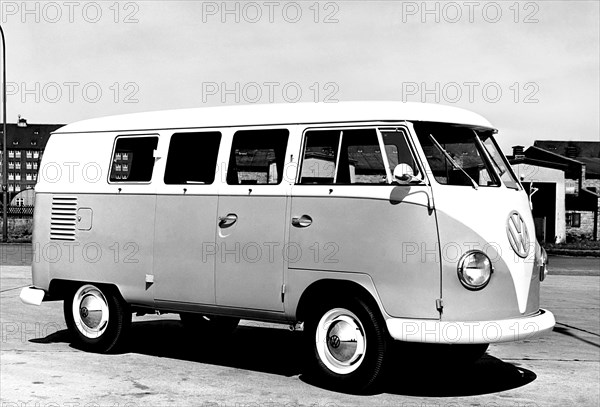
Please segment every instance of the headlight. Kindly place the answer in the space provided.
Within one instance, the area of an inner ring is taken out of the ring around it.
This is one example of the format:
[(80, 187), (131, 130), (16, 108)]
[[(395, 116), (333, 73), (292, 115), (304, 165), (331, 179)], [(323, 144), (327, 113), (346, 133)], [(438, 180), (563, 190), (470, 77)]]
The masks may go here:
[(493, 270), (491, 262), (487, 255), (479, 251), (471, 251), (464, 254), (459, 261), (458, 266), (458, 278), (465, 287), (472, 290), (478, 290), (484, 288), (489, 282)]

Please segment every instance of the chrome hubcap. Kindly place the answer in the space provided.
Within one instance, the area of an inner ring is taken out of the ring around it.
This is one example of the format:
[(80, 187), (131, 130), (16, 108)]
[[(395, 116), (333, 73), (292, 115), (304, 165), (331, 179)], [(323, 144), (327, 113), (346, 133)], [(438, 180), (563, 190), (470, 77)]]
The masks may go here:
[(103, 334), (107, 327), (109, 314), (108, 305), (105, 297), (99, 289), (91, 285), (85, 285), (78, 289), (74, 297), (72, 310), (75, 324), (80, 332), (85, 336), (89, 338), (97, 338)]
[(366, 339), (363, 326), (358, 318), (355, 314), (348, 310), (340, 308), (329, 310), (321, 319), (318, 325), (316, 335), (316, 343), (317, 351), (322, 362), (332, 371), (339, 374), (348, 374), (356, 370), (363, 361), (366, 350)]

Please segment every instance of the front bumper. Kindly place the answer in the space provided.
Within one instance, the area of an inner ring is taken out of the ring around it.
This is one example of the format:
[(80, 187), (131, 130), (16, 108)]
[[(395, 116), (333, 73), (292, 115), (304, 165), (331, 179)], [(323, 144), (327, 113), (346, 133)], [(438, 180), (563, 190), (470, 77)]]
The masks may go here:
[(45, 296), (45, 291), (37, 288), (31, 287), (26, 287), (21, 290), (20, 297), (21, 301), (26, 304), (40, 306)]
[(469, 322), (390, 318), (386, 322), (388, 330), (393, 339), (408, 342), (413, 342), (447, 344), (477, 344), (507, 342), (517, 341), (536, 338), (552, 330), (555, 324), (554, 314), (541, 308), (538, 313), (526, 317), (491, 321), (467, 321)]

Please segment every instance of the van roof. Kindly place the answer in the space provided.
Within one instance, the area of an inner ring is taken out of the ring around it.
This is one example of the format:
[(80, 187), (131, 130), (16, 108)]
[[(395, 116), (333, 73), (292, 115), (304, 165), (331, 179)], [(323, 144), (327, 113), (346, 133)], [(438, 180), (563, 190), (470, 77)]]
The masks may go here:
[(462, 124), (489, 128), (493, 127), (484, 117), (467, 110), (443, 105), (408, 102), (369, 101), (363, 102), (314, 103), (297, 103), (242, 105), (156, 111), (104, 117), (76, 122), (58, 129), (55, 133), (70, 133), (174, 129), (214, 127), (235, 127), (239, 126), (320, 123), (379, 121), (423, 121)]

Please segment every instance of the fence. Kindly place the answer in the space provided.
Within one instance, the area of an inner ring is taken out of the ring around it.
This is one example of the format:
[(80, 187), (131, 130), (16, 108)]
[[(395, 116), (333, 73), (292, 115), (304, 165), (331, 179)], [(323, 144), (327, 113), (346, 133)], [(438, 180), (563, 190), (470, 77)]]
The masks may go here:
[[(8, 209), (7, 216), (9, 218), (32, 218), (34, 211), (34, 206), (26, 206), (8, 205)], [(0, 214), (3, 214), (3, 209), (1, 204), (0, 207)]]

